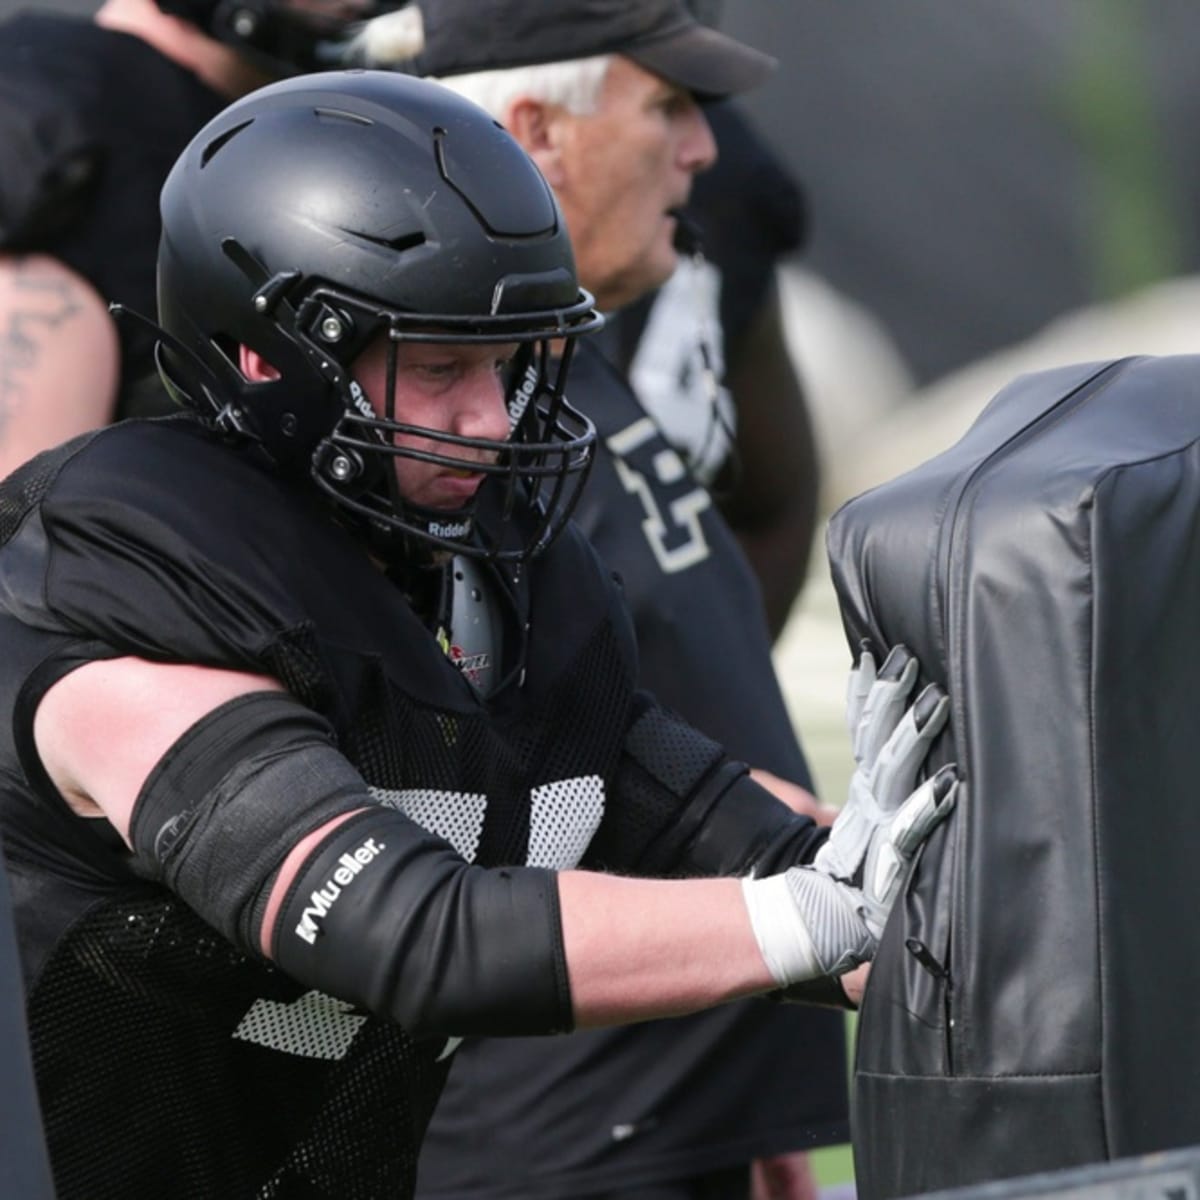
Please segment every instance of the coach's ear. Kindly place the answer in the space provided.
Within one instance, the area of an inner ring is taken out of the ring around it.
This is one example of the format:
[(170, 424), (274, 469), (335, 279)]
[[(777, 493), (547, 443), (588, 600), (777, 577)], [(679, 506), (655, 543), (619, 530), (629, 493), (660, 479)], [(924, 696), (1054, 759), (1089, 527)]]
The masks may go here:
[(509, 104), (504, 123), (506, 128), (533, 160), (552, 188), (559, 189), (566, 180), (561, 151), (562, 140), (570, 116), (563, 107), (522, 95)]

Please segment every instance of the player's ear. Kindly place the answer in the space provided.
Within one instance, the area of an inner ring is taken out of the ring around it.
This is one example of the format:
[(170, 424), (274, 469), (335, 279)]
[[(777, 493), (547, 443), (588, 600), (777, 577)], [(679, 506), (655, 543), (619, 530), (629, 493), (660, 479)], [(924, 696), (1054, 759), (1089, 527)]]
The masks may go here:
[(559, 188), (563, 181), (561, 141), (569, 115), (562, 107), (522, 95), (510, 103), (506, 116), (505, 126), (516, 140), (535, 162), (551, 187)]
[(280, 378), (280, 372), (251, 348), (241, 344), (239, 348), (239, 356), (238, 363), (239, 369), (248, 382), (254, 383), (274, 381)]

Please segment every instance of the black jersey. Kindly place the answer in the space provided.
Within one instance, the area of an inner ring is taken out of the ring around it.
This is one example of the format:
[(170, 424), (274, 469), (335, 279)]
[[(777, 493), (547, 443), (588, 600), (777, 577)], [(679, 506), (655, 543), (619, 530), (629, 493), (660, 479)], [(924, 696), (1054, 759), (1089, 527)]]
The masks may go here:
[[(679, 1178), (777, 1153), (849, 1140), (843, 1018), (837, 1013), (744, 1001), (675, 1020), (545, 1039), (472, 1040), (461, 1046), (421, 1154), (419, 1194), (431, 1200), (578, 1196), (665, 1178)], [(772, 668), (770, 643), (757, 582), (729, 528), (619, 375), (589, 343), (577, 349), (569, 384), (571, 399), (597, 425), (601, 449), (575, 517), (603, 558), (619, 572), (637, 632), (642, 686), (745, 761), (811, 787), (809, 774)]]
[(38, 763), (31, 731), (36, 703), (52, 683), (81, 662), (126, 654), (271, 673), (333, 724), (341, 748), (377, 794), (485, 865), (573, 866), (595, 833), (610, 855), (617, 842), (585, 789), (562, 788), (562, 782), (611, 779), (635, 700), (636, 652), (618, 588), (581, 535), (571, 529), (517, 578), (504, 575), (513, 626), (530, 626), (517, 680), (482, 701), (403, 596), (319, 502), (226, 447), (185, 416), (127, 423), (82, 437), (23, 466), (0, 487), (0, 711), (0, 811), (28, 988), (31, 1038), (57, 1187), (62, 1200), (241, 1197), (400, 1200), (410, 1192), (415, 1152), (448, 1063), (444, 1039), (421, 1039), (297, 984), (268, 964), (240, 953), (160, 886), (143, 881), (111, 826), (70, 812)]
[[(155, 312), (155, 267), (159, 226), (158, 198), (165, 176), (190, 139), (227, 101), (193, 74), (135, 36), (103, 28), (90, 21), (58, 14), (21, 13), (0, 25), (0, 176), (13, 180), (56, 174), (55, 155), (68, 149), (56, 144), (55, 136), (68, 137), (86, 149), (93, 169), (79, 177), (75, 194), (59, 197), (56, 219), (17, 236), (16, 250), (44, 252), (58, 259), (88, 281), (105, 301), (118, 301), (150, 316)], [(122, 368), (118, 415), (131, 415), (132, 409), (165, 405), (162, 390), (136, 386), (153, 371), (152, 339), (135, 325), (120, 324)], [(35, 106), (35, 98), (51, 97), (50, 109)], [(21, 137), (21, 122), (41, 126)]]
[(773, 669), (770, 640), (757, 581), (733, 533), (712, 502), (709, 492), (693, 477), (624, 380), (593, 345), (584, 344), (578, 350), (570, 376), (571, 401), (596, 423), (600, 452), (574, 518), (604, 560), (619, 574), (636, 631), (642, 683), (660, 700), (745, 761), (811, 788), (811, 778)]

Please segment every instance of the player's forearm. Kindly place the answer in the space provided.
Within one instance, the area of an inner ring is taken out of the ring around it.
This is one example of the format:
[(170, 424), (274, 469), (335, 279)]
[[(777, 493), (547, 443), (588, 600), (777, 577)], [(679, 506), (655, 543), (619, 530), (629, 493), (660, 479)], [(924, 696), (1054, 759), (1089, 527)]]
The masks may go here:
[(576, 1025), (586, 1027), (681, 1014), (775, 986), (754, 938), (738, 879), (700, 879), (680, 881), (643, 880), (574, 871), (561, 873), (558, 878), (563, 939)]

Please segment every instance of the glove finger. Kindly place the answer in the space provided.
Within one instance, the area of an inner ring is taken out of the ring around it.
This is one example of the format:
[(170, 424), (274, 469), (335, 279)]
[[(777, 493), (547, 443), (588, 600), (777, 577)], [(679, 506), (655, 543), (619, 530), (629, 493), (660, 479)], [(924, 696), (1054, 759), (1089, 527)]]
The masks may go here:
[(937, 684), (929, 684), (905, 714), (877, 756), (870, 773), (869, 787), (880, 809), (885, 812), (894, 812), (903, 804), (915, 787), (918, 771), (932, 743), (945, 727), (949, 714), (949, 699)]
[(901, 809), (891, 831), (872, 848), (864, 873), (863, 892), (865, 904), (864, 918), (874, 937), (880, 938), (904, 876), (904, 870), (918, 848), (937, 825), (949, 815), (957, 799), (958, 781), (952, 765), (941, 769), (932, 779), (924, 783)]
[(932, 778), (921, 785), (901, 807), (889, 830), (888, 839), (902, 858), (909, 859), (937, 825), (946, 818), (956, 803), (959, 783), (954, 765), (949, 765), (940, 769)]
[(853, 735), (854, 756), (857, 761), (868, 765), (873, 764), (880, 750), (893, 732), (904, 714), (907, 698), (917, 677), (919, 665), (916, 659), (906, 647), (898, 645), (893, 647), (870, 688)]
[(815, 856), (814, 865), (825, 874), (838, 879), (848, 879), (853, 877), (866, 854), (871, 835), (881, 819), (881, 814), (862, 776), (857, 771), (851, 780), (847, 802), (843, 806), (833, 824), (828, 839)]
[(876, 664), (868, 642), (865, 638), (860, 644), (860, 655), (856, 665), (849, 674), (846, 695), (846, 720), (850, 736), (853, 742), (870, 689), (876, 678)]

